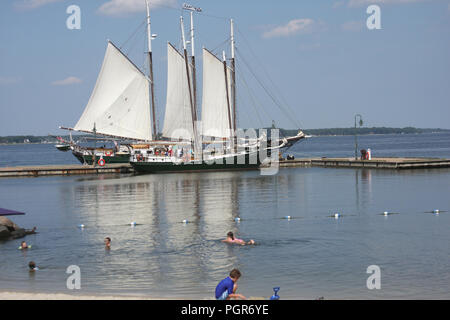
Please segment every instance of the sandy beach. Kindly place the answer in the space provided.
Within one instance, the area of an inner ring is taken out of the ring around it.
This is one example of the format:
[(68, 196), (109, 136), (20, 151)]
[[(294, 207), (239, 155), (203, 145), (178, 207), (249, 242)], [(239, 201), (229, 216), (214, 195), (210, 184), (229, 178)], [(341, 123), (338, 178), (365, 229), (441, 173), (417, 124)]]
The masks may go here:
[[(0, 301), (3, 300), (186, 300), (181, 298), (167, 298), (144, 296), (132, 296), (110, 295), (86, 295), (58, 293), (34, 293), (26, 292), (4, 291), (0, 291)], [(250, 300), (267, 300), (267, 297), (258, 297), (246, 297)], [(209, 300), (205, 298), (199, 300)]]
[(122, 296), (100, 295), (83, 295), (73, 294), (75, 295), (60, 293), (32, 293), (26, 292), (0, 291), (0, 300), (161, 300), (161, 298), (156, 298), (145, 296)]

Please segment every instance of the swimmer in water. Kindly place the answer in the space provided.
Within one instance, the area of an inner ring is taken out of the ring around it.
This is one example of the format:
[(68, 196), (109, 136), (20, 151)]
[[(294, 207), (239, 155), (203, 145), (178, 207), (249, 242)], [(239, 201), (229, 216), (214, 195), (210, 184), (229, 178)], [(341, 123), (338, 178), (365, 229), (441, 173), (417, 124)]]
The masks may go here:
[(231, 231), (227, 233), (227, 237), (224, 241), (223, 239), (222, 242), (233, 244), (246, 245), (251, 245), (255, 244), (255, 241), (253, 240), (251, 240), (247, 242), (242, 239), (235, 238), (233, 232), (232, 233)]
[(22, 249), (20, 250), (31, 248), (31, 247), (30, 245), (29, 247), (25, 241), (22, 241), (20, 246), (19, 249)]
[(105, 245), (105, 249), (109, 250), (111, 247), (111, 239), (110, 237), (106, 237), (104, 240)]
[(28, 265), (29, 267), (29, 271), (32, 272), (39, 270), (39, 269), (36, 265), (34, 261), (30, 261)]

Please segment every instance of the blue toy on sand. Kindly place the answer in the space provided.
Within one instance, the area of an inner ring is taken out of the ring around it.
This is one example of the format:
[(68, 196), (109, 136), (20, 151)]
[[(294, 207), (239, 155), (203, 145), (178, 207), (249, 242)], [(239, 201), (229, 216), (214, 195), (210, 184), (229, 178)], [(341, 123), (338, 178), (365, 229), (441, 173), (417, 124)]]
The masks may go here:
[(280, 289), (280, 287), (275, 287), (273, 288), (274, 292), (274, 294), (275, 295), (271, 296), (270, 300), (278, 300), (281, 298), (278, 296), (278, 292)]

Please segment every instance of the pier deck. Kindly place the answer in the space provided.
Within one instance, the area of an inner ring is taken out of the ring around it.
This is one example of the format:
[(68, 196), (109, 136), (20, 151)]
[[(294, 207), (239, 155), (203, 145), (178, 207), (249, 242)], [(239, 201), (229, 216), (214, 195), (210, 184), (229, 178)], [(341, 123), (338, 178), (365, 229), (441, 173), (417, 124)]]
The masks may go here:
[(391, 169), (413, 169), (436, 168), (441, 168), (450, 167), (450, 159), (432, 158), (372, 158), (372, 160), (356, 160), (353, 158), (327, 158), (300, 158), (292, 160), (285, 160), (280, 162), (280, 167), (318, 166), (322, 167), (347, 168), (368, 168)]
[[(371, 160), (356, 160), (353, 158), (299, 158), (292, 160), (286, 160), (280, 161), (279, 165), (283, 168), (294, 167), (310, 167), (315, 166), (319, 167), (342, 168), (358, 168), (391, 169), (419, 169), (446, 168), (450, 167), (450, 159), (430, 158), (374, 158)], [(117, 173), (129, 173), (133, 172), (131, 165), (127, 163), (121, 164), (107, 164), (103, 167), (97, 166), (95, 167), (87, 165), (54, 165), (32, 166), (10, 167), (0, 167), (0, 177), (32, 177), (58, 175), (75, 175)]]
[(18, 177), (22, 176), (25, 177), (49, 176), (54, 175), (77, 175), (94, 174), (117, 173), (127, 173), (132, 172), (132, 168), (130, 164), (126, 163), (121, 164), (107, 164), (102, 167), (98, 166), (94, 167), (89, 165), (52, 165), (32, 166), (6, 167), (0, 168), (0, 177)]

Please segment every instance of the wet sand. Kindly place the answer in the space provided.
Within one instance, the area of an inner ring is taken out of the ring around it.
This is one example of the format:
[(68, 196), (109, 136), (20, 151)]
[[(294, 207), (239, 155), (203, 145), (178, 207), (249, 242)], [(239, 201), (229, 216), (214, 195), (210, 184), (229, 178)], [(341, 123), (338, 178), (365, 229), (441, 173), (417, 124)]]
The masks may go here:
[(26, 292), (0, 291), (0, 300), (162, 300), (161, 298), (157, 298), (146, 296), (122, 296), (100, 295), (86, 295), (58, 293), (32, 293)]

